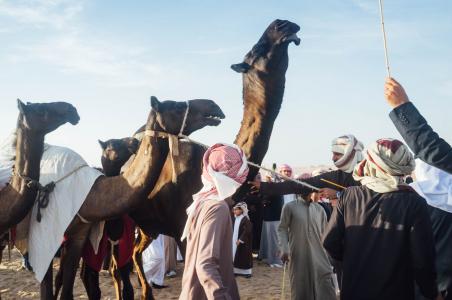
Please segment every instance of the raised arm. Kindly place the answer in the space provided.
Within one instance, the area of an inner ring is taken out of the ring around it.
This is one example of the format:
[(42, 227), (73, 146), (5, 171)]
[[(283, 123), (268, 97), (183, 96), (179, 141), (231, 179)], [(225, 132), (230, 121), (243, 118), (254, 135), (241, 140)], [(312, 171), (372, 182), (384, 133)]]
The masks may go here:
[(416, 108), (412, 102), (410, 102), (402, 86), (395, 80), (390, 78), (386, 80), (385, 89), (385, 96), (389, 104), (393, 109), (390, 114), (391, 119), (404, 140), (417, 157), (429, 164), (452, 174), (452, 147), (443, 139), (430, 127), (425, 119)]

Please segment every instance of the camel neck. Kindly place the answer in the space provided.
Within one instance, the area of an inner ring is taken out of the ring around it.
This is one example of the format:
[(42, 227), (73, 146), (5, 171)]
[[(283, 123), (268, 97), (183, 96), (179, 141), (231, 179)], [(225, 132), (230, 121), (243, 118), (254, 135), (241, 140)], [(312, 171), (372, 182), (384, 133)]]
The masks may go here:
[(17, 136), (16, 147), (16, 157), (15, 161), (14, 172), (22, 176), (13, 176), (9, 185), (1, 191), (0, 198), (2, 201), (0, 208), (0, 233), (17, 223), (25, 217), (33, 205), (36, 197), (36, 189), (28, 187), (26, 181), (20, 177), (28, 177), (39, 182), (40, 166), (40, 161), (42, 156), (44, 145), (44, 136), (26, 129), (19, 125), (16, 131)]
[(250, 161), (260, 164), (262, 161), (267, 151), (274, 123), (280, 109), (283, 97), (285, 80), (284, 76), (280, 77), (276, 76), (270, 78), (269, 74), (259, 74), (256, 72), (251, 72), (243, 75), (243, 85), (244, 113), (240, 129), (234, 143), (241, 147)]
[(122, 175), (111, 177), (102, 177), (93, 187), (87, 197), (79, 212), (82, 217), (91, 222), (112, 219), (120, 217), (134, 209), (141, 203), (146, 200), (148, 196), (154, 187), (159, 177), (169, 151), (168, 140), (156, 137), (152, 137), (148, 135), (144, 135), (136, 156), (128, 169)]

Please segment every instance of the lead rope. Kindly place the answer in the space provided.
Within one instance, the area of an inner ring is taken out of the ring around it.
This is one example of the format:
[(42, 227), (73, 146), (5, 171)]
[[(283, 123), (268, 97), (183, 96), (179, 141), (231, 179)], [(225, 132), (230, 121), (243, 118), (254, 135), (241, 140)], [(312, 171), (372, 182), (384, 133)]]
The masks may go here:
[(15, 175), (27, 182), (26, 185), (30, 188), (37, 188), (37, 193), (35, 201), (37, 202), (37, 215), (36, 217), (38, 222), (41, 222), (42, 217), (41, 210), (47, 208), (50, 200), (49, 196), (53, 191), (57, 183), (62, 181), (70, 176), (82, 168), (89, 166), (87, 164), (83, 164), (59, 179), (55, 181), (49, 183), (44, 186), (40, 184), (37, 180), (34, 180), (26, 176), (16, 173), (12, 174)]
[[(247, 164), (254, 167), (264, 170), (272, 174), (284, 179), (288, 181), (291, 181), (296, 183), (307, 187), (314, 190), (319, 191), (319, 188), (316, 187), (305, 182), (295, 179), (289, 177), (262, 166), (249, 161), (247, 161)], [(205, 148), (206, 148), (210, 147), (207, 145), (192, 139), (185, 135), (181, 134), (178, 136), (190, 142), (201, 146)]]

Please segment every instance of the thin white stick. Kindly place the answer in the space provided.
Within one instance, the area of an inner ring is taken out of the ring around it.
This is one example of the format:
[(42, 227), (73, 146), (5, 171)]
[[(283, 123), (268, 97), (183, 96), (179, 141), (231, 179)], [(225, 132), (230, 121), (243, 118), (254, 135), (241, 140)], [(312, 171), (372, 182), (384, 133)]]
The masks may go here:
[(387, 47), (387, 41), (385, 27), (384, 23), (383, 8), (382, 0), (379, 0), (379, 4), (381, 21), (382, 31), (383, 35), (384, 49), (385, 57), (385, 61), (387, 72), (388, 77), (391, 77), (390, 70)]
[(287, 262), (284, 262), (283, 271), (282, 286), (281, 295), (280, 299), (283, 300), (285, 299), (285, 286), (286, 270)]
[[(319, 191), (320, 189), (305, 182), (300, 181), (276, 172), (272, 170), (259, 165), (248, 161), (248, 165), (264, 170), (282, 178), (286, 180), (294, 182), (301, 185), (305, 186), (314, 190)], [(200, 145), (200, 146), (208, 148), (209, 146), (200, 142), (196, 141), (185, 135), (179, 133), (179, 137), (183, 138), (192, 143)]]

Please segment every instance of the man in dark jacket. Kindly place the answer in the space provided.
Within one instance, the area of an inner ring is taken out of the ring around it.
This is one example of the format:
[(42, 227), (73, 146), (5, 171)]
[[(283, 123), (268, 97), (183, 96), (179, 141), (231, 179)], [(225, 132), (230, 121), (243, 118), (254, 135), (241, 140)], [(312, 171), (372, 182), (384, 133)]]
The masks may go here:
[(452, 174), (452, 147), (444, 140), (437, 135), (429, 125), (409, 99), (402, 86), (394, 78), (387, 78), (385, 86), (385, 96), (389, 104), (394, 110), (389, 114), (392, 121), (403, 138), (415, 155), (430, 165), (434, 166), (447, 172)]
[(414, 282), (416, 281), (423, 295), (429, 299), (435, 299), (438, 294), (436, 283), (434, 239), (426, 201), (405, 184), (403, 178), (414, 170), (415, 165), (413, 156), (401, 141), (389, 139), (380, 139), (369, 147), (364, 160), (356, 167), (353, 175), (356, 180), (361, 182), (362, 186), (351, 187), (343, 191), (324, 234), (323, 246), (333, 258), (342, 261), (343, 272), (341, 292), (341, 299), (386, 299), (414, 299)]
[[(320, 175), (308, 178), (302, 180), (305, 182), (322, 189), (323, 194), (328, 195), (330, 200), (336, 198), (336, 193), (342, 189), (340, 186), (345, 187), (360, 185), (360, 183), (355, 181), (352, 174), (354, 168), (362, 159), (362, 154), (363, 146), (361, 142), (357, 140), (355, 136), (350, 134), (338, 137), (332, 141), (332, 158), (333, 162), (338, 169), (333, 171), (327, 172)], [(285, 181), (277, 183), (267, 183), (253, 182), (254, 187), (260, 190), (263, 195), (275, 195), (298, 194), (306, 199), (309, 194), (316, 191), (292, 181)], [(327, 217), (332, 213), (327, 211)]]

